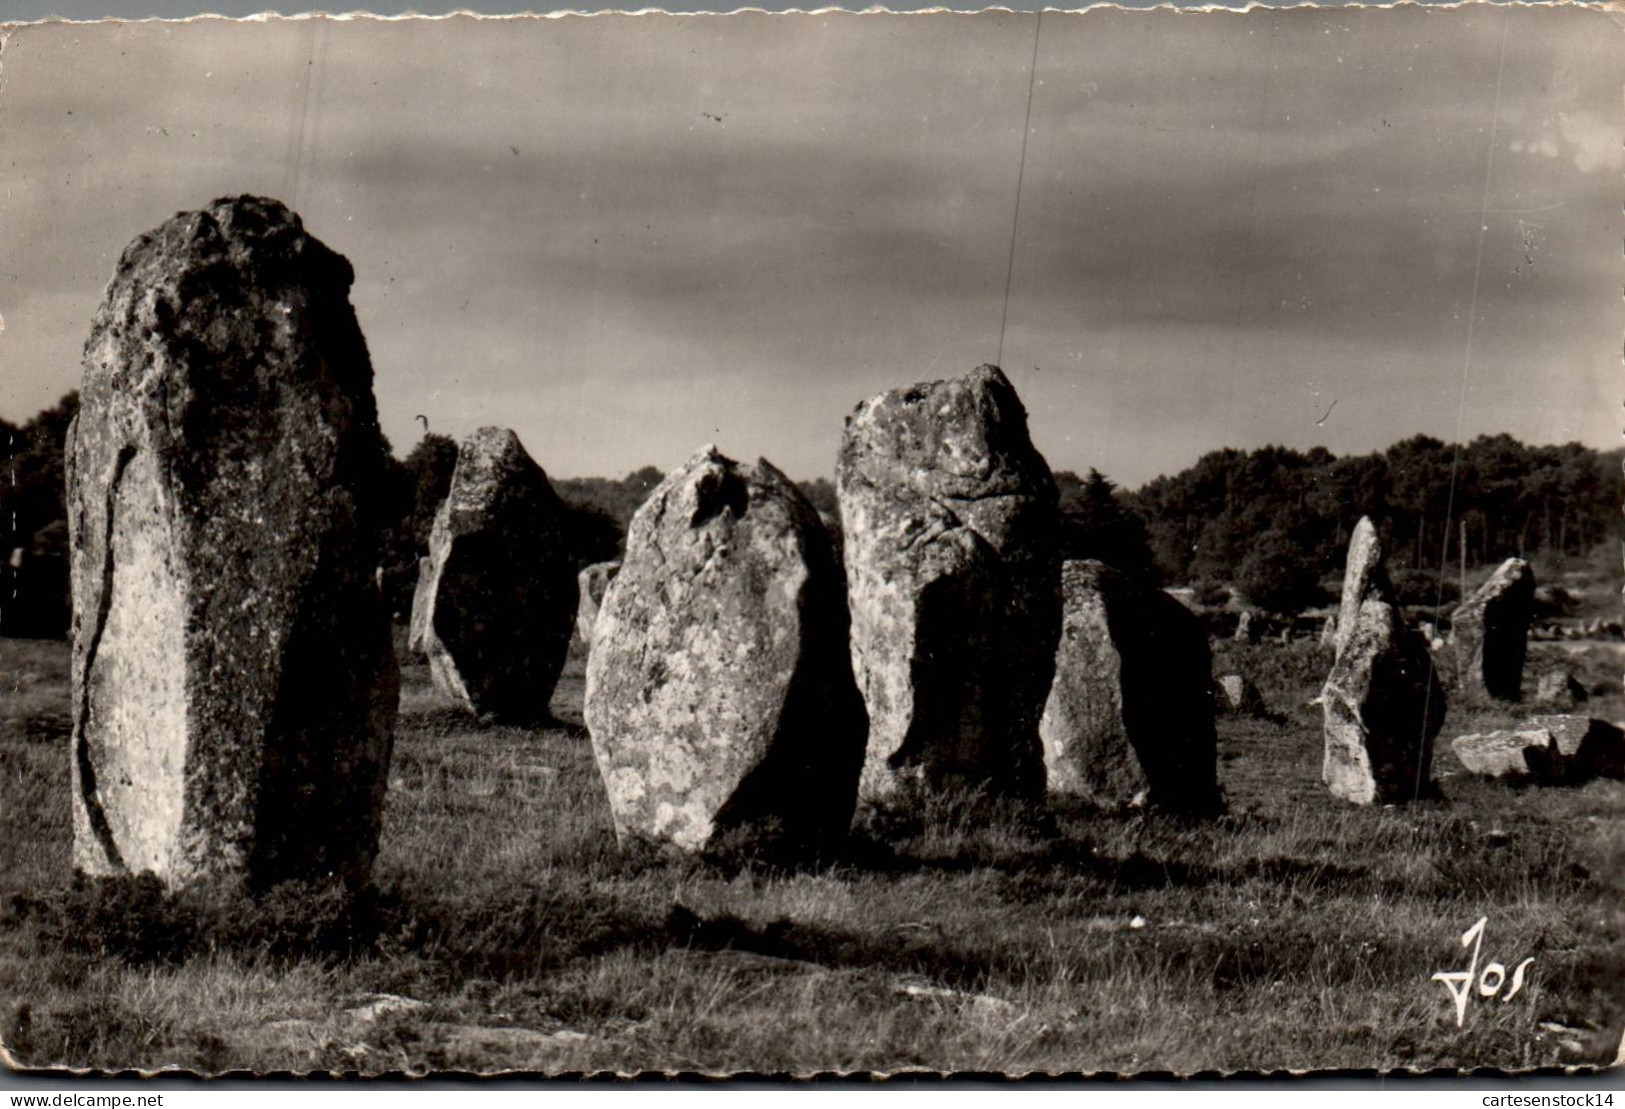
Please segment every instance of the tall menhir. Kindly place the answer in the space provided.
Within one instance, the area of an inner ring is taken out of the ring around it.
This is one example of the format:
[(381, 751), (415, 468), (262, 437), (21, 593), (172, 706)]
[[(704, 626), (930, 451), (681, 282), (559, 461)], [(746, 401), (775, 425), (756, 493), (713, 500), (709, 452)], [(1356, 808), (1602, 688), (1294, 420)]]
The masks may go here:
[(860, 792), (865, 802), (905, 810), (927, 792), (960, 791), (1037, 795), (1045, 782), (1039, 722), (1051, 686), (1061, 622), (1058, 495), (1049, 468), (1029, 438), (1025, 411), (1010, 382), (997, 367), (983, 366), (957, 378), (892, 390), (862, 402), (847, 420), (836, 467), (851, 620), (851, 654), (871, 720)]
[(379, 496), (384, 460), (367, 349), (348, 299), (351, 264), (305, 232), (298, 217), (275, 200), (239, 196), (177, 215), (124, 250), (85, 347), (81, 410), (67, 437), (67, 476), (73, 584), (72, 798), (75, 866), (92, 876), (151, 872), (172, 888), (209, 880), (258, 889), (291, 878), (365, 880), (376, 848), (399, 687), (389, 620), (375, 577), (381, 551)]

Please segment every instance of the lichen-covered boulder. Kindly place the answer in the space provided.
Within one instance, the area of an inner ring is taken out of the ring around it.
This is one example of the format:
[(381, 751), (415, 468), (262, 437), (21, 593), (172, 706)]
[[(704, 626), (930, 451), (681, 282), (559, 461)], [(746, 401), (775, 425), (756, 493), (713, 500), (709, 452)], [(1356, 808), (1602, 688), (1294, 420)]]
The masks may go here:
[(1429, 790), (1433, 742), (1443, 722), (1447, 702), (1424, 641), (1393, 600), (1375, 530), (1368, 518), (1361, 518), (1352, 537), (1338, 619), (1336, 658), (1321, 695), (1324, 723), (1323, 779), (1334, 796), (1359, 804), (1394, 803), (1417, 798)]
[(1064, 606), (1053, 683), (1040, 724), (1049, 790), (1080, 796), (1106, 808), (1148, 804), (1174, 811), (1205, 815), (1220, 808), (1216, 771), (1216, 738), (1211, 690), (1211, 656), (1206, 633), (1197, 617), (1161, 590), (1143, 587), (1100, 561), (1088, 560), (1063, 563)]
[(549, 703), (564, 664), (577, 611), (577, 581), (565, 510), (544, 474), (511, 430), (486, 426), (462, 441), (448, 494), (437, 511), (431, 537), (427, 583), (421, 580), (417, 605), (425, 612), (421, 622), (414, 613), (414, 628), (437, 688), (473, 713), (501, 721), (524, 723), (547, 719)]
[(985, 366), (958, 378), (897, 389), (862, 402), (847, 420), (836, 468), (852, 626), (852, 662), (869, 711), (870, 728), (860, 794), (867, 800), (905, 808), (911, 795), (944, 789), (1035, 795), (1042, 791), (1043, 771), (1038, 725), (1051, 684), (1060, 620), (1057, 492), (1048, 467), (1029, 439), (1025, 412), (1011, 384), (996, 367)]
[(242, 196), (178, 215), (130, 244), (121, 257), (86, 344), (79, 414), (67, 437), (66, 462), (73, 587), (72, 804), (75, 866), (92, 876), (151, 872), (171, 888), (207, 881), (254, 889), (290, 879), (366, 880), (375, 852), (399, 690), (388, 612), (378, 586), (385, 463), (367, 350), (348, 299), (351, 265), (306, 232), (297, 216), (276, 201)]
[(1451, 747), (1464, 768), (1475, 775), (1501, 779), (1534, 781), (1546, 783), (1560, 780), (1562, 760), (1551, 733), (1544, 728), (1536, 727), (1459, 736), (1451, 741)]
[(591, 564), (578, 573), (579, 602), (576, 619), (576, 634), (583, 645), (590, 649), (597, 616), (610, 584), (620, 571), (621, 564), (618, 560)]
[(851, 673), (841, 575), (817, 513), (792, 482), (764, 460), (752, 466), (730, 461), (708, 445), (662, 481), (632, 519), (622, 564), (596, 618), (587, 668), (585, 718), (619, 838), (668, 843), (693, 852), (728, 845), (773, 853), (812, 854), (845, 835), (852, 817), (867, 721)]
[(1534, 609), (1535, 579), (1528, 561), (1511, 557), (1453, 613), (1452, 624), (1461, 688), (1501, 700), (1514, 701), (1520, 700), (1529, 631)]

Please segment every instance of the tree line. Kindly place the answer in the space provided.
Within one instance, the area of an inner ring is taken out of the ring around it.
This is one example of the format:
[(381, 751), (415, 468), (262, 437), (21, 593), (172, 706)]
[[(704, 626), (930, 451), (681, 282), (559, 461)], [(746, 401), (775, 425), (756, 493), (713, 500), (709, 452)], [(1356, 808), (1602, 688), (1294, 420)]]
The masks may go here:
[[(1377, 520), (1399, 588), (1430, 602), (1463, 556), (1473, 567), (1515, 555), (1557, 558), (1585, 555), (1617, 532), (1622, 451), (1598, 452), (1582, 445), (1530, 446), (1504, 434), (1478, 437), (1462, 447), (1415, 435), (1378, 453), (1337, 457), (1320, 447), (1304, 452), (1277, 447), (1212, 451), (1178, 474), (1159, 477), (1134, 492), (1120, 490), (1099, 471), (1055, 473), (1062, 509), (1061, 551), (1065, 558), (1098, 558), (1150, 583), (1195, 586), (1204, 595), (1232, 586), (1258, 607), (1289, 612), (1333, 599), (1349, 533), (1362, 514)], [(7, 556), (0, 584), (0, 634), (49, 637), (65, 634), (68, 624), (67, 534), (63, 456), (66, 431), (77, 410), (77, 393), (70, 393), (19, 426), (0, 419), (8, 469), (0, 493), (0, 555)], [(404, 619), (409, 612), (419, 558), (426, 554), (435, 512), (449, 488), (458, 450), (450, 437), (427, 433), (402, 459), (389, 454), (384, 493), (390, 525), (385, 537), (382, 581), (392, 607)], [(552, 479), (568, 514), (566, 529), (577, 566), (618, 557), (631, 516), (664, 474), (646, 465), (622, 478)], [(840, 541), (835, 489), (827, 477), (798, 483)]]
[(1618, 533), (1622, 449), (1599, 452), (1577, 443), (1531, 447), (1506, 434), (1482, 435), (1460, 446), (1427, 436), (1413, 436), (1379, 452), (1339, 457), (1320, 447), (1304, 452), (1278, 447), (1210, 452), (1181, 473), (1153, 480), (1124, 499), (1146, 523), (1152, 565), (1165, 583), (1235, 582), (1260, 606), (1284, 611), (1310, 604), (1340, 577), (1347, 541), (1361, 515), (1376, 521), (1398, 588), (1451, 589), (1461, 564), (1476, 567), (1514, 557), (1541, 556), (1554, 563), (1588, 553)]

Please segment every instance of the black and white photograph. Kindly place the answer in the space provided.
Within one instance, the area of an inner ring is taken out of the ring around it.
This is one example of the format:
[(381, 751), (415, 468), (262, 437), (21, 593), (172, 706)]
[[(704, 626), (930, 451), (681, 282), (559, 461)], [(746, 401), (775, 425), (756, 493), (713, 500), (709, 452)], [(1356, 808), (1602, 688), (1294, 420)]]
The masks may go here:
[(22, 1074), (693, 1076), (1593, 1075), (1625, 1063), (1625, 446), (1625, 16), (1602, 6), (1472, 3), (1451, 6), (370, 16), (0, 22), (0, 1061)]

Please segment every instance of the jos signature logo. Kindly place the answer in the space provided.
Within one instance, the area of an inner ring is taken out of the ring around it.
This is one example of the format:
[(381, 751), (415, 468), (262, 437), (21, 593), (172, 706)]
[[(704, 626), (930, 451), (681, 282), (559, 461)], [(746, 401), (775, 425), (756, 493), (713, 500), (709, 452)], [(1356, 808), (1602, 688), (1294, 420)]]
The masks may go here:
[(1461, 936), (1461, 947), (1472, 947), (1472, 957), (1466, 970), (1436, 972), (1431, 979), (1443, 983), (1456, 1004), (1458, 1028), (1463, 1025), (1467, 1006), (1475, 986), (1478, 995), (1487, 999), (1500, 995), (1503, 1002), (1509, 1001), (1520, 992), (1524, 984), (1527, 968), (1535, 961), (1534, 957), (1525, 958), (1512, 972), (1510, 988), (1501, 994), (1503, 987), (1507, 985), (1508, 969), (1500, 962), (1490, 962), (1480, 971), (1478, 966), (1484, 934), (1488, 917), (1482, 917)]

